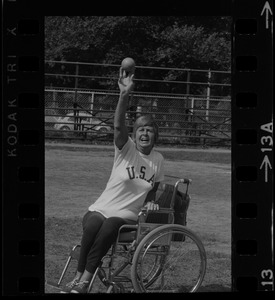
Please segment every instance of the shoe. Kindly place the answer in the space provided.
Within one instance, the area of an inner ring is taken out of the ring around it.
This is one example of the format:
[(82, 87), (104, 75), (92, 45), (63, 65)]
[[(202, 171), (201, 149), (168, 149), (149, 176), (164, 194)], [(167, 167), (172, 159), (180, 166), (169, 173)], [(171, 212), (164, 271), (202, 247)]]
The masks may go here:
[(79, 280), (75, 278), (76, 279), (72, 279), (74, 280), (66, 284), (63, 288), (60, 293), (70, 293), (73, 287), (74, 288), (76, 286), (79, 281)]
[(82, 294), (87, 293), (89, 285), (89, 281), (79, 281), (72, 289), (70, 293), (78, 293)]

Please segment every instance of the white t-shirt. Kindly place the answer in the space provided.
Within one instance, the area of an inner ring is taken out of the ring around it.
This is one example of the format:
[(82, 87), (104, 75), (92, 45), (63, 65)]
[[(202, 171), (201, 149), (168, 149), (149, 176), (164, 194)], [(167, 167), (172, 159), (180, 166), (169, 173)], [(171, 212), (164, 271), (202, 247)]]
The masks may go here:
[(159, 182), (164, 180), (164, 175), (163, 164), (164, 160), (162, 154), (161, 154), (153, 149), (149, 155), (145, 155), (138, 151), (135, 144), (130, 137), (124, 146), (120, 151), (115, 145), (115, 154), (113, 168), (108, 182), (105, 189), (99, 198), (89, 208), (90, 211), (97, 211), (101, 213), (107, 218), (115, 216), (136, 221), (141, 208), (143, 205), (148, 192), (153, 188), (155, 182)]

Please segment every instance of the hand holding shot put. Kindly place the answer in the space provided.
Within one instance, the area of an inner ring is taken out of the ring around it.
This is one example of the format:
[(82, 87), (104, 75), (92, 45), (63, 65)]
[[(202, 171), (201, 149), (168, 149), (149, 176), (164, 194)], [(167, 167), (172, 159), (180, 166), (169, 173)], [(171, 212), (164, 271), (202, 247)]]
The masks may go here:
[(129, 73), (127, 74), (121, 66), (119, 73), (119, 78), (118, 83), (120, 90), (121, 93), (129, 93), (133, 90), (134, 86), (134, 80), (133, 82), (134, 77), (134, 73)]

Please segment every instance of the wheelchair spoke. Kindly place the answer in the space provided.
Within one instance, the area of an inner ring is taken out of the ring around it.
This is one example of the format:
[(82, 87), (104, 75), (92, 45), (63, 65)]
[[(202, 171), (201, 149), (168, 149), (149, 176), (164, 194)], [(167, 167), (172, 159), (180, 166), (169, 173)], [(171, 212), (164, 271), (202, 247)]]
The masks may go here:
[(138, 247), (134, 256), (131, 274), (134, 285), (137, 292), (152, 292), (171, 293), (192, 292), (196, 291), (201, 284), (205, 273), (206, 263), (206, 258), (203, 246), (198, 238), (187, 230), (182, 230), (176, 225), (171, 224), (155, 230), (145, 238)]

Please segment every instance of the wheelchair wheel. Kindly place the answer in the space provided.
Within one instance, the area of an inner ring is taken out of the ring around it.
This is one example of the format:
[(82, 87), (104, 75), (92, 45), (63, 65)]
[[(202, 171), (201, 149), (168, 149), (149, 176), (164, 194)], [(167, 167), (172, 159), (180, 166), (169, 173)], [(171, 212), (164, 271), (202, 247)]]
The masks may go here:
[(142, 293), (146, 292), (159, 293), (185, 293), (197, 291), (201, 284), (205, 275), (206, 267), (206, 255), (204, 247), (201, 241), (194, 232), (181, 225), (173, 224), (166, 224), (156, 228), (143, 238), (136, 250), (133, 257), (131, 271), (131, 277), (135, 292)]

